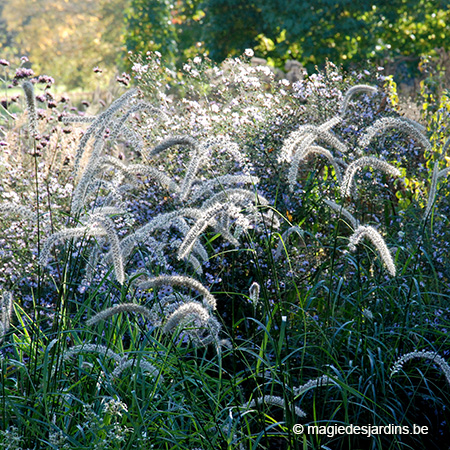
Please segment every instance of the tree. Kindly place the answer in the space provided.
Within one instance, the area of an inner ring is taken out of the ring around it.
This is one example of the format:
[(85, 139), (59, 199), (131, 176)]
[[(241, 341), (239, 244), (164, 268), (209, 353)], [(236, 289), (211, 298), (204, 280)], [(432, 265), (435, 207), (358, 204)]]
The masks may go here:
[(450, 31), (450, 9), (448, 0), (392, 0), (388, 2), (341, 0), (250, 0), (239, 9), (237, 0), (205, 0), (202, 6), (205, 12), (205, 32), (204, 39), (213, 58), (220, 59), (229, 54), (241, 52), (253, 43), (259, 42), (257, 48), (261, 56), (269, 57), (280, 63), (287, 58), (295, 58), (312, 67), (316, 64), (323, 64), (327, 58), (336, 63), (360, 62), (368, 59), (384, 59), (388, 56), (397, 58), (416, 57), (430, 52), (437, 47), (449, 47), (446, 38)]

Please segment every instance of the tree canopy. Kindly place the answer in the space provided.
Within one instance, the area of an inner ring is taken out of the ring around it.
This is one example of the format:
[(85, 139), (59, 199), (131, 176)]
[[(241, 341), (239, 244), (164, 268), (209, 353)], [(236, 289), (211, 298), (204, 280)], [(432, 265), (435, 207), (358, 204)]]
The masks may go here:
[(123, 12), (128, 0), (36, 0), (32, 2), (25, 0), (5, 0), (2, 14), (2, 18), (10, 32), (14, 32), (14, 43), (19, 56), (26, 55), (30, 60), (36, 73), (48, 73), (71, 87), (86, 84), (95, 75), (91, 70), (96, 66), (113, 67), (122, 51)]

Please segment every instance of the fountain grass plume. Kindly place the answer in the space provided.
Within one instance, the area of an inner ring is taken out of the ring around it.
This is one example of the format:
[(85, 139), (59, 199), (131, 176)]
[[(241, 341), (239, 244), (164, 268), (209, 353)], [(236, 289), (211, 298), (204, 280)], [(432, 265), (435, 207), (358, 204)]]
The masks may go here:
[(116, 279), (122, 286), (125, 280), (124, 264), (121, 251), (119, 238), (115, 229), (114, 222), (108, 217), (102, 214), (95, 214), (90, 216), (89, 220), (93, 227), (95, 228), (99, 227), (103, 229), (108, 239), (111, 249), (111, 253)]
[(338, 164), (338, 163), (330, 151), (320, 146), (312, 145), (306, 148), (301, 152), (297, 152), (299, 153), (298, 158), (299, 162), (307, 157), (312, 154), (315, 155), (324, 156), (330, 162), (334, 169), (336, 174), (336, 177), (339, 183), (342, 181), (342, 173), (341, 169)]
[(449, 175), (450, 171), (450, 167), (448, 167), (443, 169), (438, 172), (437, 177), (438, 179), (447, 177)]
[(161, 186), (172, 192), (178, 192), (180, 189), (177, 183), (175, 182), (168, 176), (162, 172), (155, 168), (147, 165), (139, 164), (127, 166), (127, 172), (131, 174), (135, 175), (139, 174), (154, 179), (159, 182)]
[(257, 305), (259, 303), (260, 293), (260, 286), (257, 282), (253, 282), (249, 289), (249, 295), (251, 302), (255, 305)]
[(211, 152), (214, 147), (220, 144), (224, 145), (229, 154), (236, 157), (236, 152), (239, 156), (239, 162), (242, 157), (238, 147), (236, 148), (236, 143), (225, 140), (221, 137), (208, 139), (201, 142), (193, 148), (192, 155), (190, 160), (183, 180), (180, 187), (180, 201), (185, 201), (189, 196), (193, 185), (196, 181), (196, 176), (200, 168), (208, 159), (212, 159)]
[(191, 158), (189, 163), (184, 177), (180, 187), (180, 201), (185, 201), (189, 194), (197, 173), (206, 158), (206, 154), (208, 142), (203, 142), (194, 147)]
[(33, 222), (37, 222), (37, 217), (36, 213), (29, 208), (25, 206), (16, 204), (9, 202), (5, 202), (0, 204), (0, 215), (4, 216), (5, 215), (12, 215), (12, 214), (21, 216)]
[(292, 226), (285, 230), (281, 236), (280, 242), (278, 244), (276, 252), (274, 256), (274, 260), (276, 261), (281, 257), (282, 251), (285, 247), (285, 244), (289, 238), (290, 235), (295, 232), (299, 235), (302, 240), (303, 240), (304, 232), (299, 226)]
[(151, 309), (150, 310), (150, 320), (153, 326), (157, 327), (161, 327), (168, 316), (174, 312), (180, 305), (191, 302), (193, 301), (192, 297), (188, 295), (180, 294), (179, 292), (175, 292), (164, 296), (163, 298), (155, 300)]
[[(256, 398), (246, 404), (246, 409), (251, 409), (258, 405), (264, 404), (269, 405), (277, 406), (285, 410), (286, 410), (286, 405), (285, 401), (282, 397), (269, 395), (264, 395), (264, 396)], [(294, 406), (294, 411), (297, 416), (303, 418), (307, 415), (300, 407)]]
[(337, 385), (337, 383), (326, 375), (323, 375), (315, 379), (310, 380), (306, 383), (298, 387), (293, 389), (294, 394), (295, 396), (299, 396), (303, 394), (309, 390), (313, 388), (329, 385)]
[(374, 157), (361, 157), (349, 165), (346, 170), (341, 184), (341, 192), (343, 197), (350, 197), (352, 194), (352, 190), (353, 180), (355, 175), (357, 171), (361, 170), (364, 166), (369, 166), (382, 171), (388, 174), (396, 176), (401, 176), (401, 172), (397, 168), (390, 164), (378, 158)]
[(73, 228), (67, 228), (53, 234), (48, 237), (43, 246), (41, 252), (39, 260), (39, 264), (42, 266), (46, 265), (49, 258), (51, 249), (57, 242), (74, 238), (86, 237), (90, 236), (94, 237), (107, 235), (106, 230), (101, 227), (96, 227), (91, 224), (85, 226)]
[(439, 178), (439, 161), (436, 161), (433, 170), (431, 183), (428, 195), (427, 203), (425, 211), (423, 216), (425, 220), (427, 219), (432, 209), (433, 205), (435, 201), (437, 190), (437, 186)]
[(75, 123), (91, 123), (96, 120), (97, 116), (86, 116), (88, 115), (83, 116), (75, 115), (70, 115), (62, 117), (62, 121), (64, 124)]
[(390, 275), (395, 276), (396, 274), (396, 270), (394, 262), (391, 254), (388, 249), (384, 240), (380, 233), (374, 228), (371, 226), (367, 226), (359, 225), (356, 229), (350, 238), (349, 243), (349, 248), (352, 252), (356, 251), (356, 247), (363, 238), (367, 237), (374, 244), (378, 251)]
[(149, 103), (145, 102), (139, 102), (134, 105), (130, 107), (126, 113), (116, 120), (111, 128), (109, 139), (114, 140), (117, 138), (126, 126), (127, 121), (131, 115), (140, 112), (150, 112), (162, 115), (168, 118), (167, 114), (162, 111)]
[(148, 152), (146, 156), (150, 157), (158, 155), (162, 152), (176, 145), (184, 145), (190, 147), (194, 149), (196, 148), (198, 144), (196, 140), (190, 136), (186, 135), (182, 135), (180, 136), (176, 136), (168, 138), (164, 140)]
[(391, 377), (402, 369), (404, 364), (410, 360), (416, 358), (423, 359), (427, 359), (439, 366), (443, 372), (448, 383), (450, 386), (450, 366), (445, 360), (445, 359), (435, 352), (428, 351), (422, 350), (424, 351), (414, 351), (406, 354), (397, 359), (391, 370)]
[(168, 176), (162, 172), (151, 166), (143, 164), (138, 164), (126, 165), (118, 158), (108, 155), (106, 155), (99, 158), (96, 167), (96, 174), (110, 167), (115, 169), (123, 175), (127, 180), (136, 182), (137, 178), (137, 175), (144, 175), (155, 179), (165, 188), (171, 191), (175, 192), (179, 190), (178, 185)]
[(255, 185), (259, 183), (259, 178), (255, 176), (245, 175), (223, 175), (210, 180), (202, 181), (204, 182), (192, 183), (196, 190), (189, 195), (189, 200), (193, 202), (205, 195), (212, 194), (213, 189), (218, 188), (218, 187), (223, 189), (228, 186), (241, 183), (244, 184), (250, 184)]
[[(198, 209), (192, 208), (184, 208), (168, 213), (162, 213), (158, 215), (149, 222), (136, 230), (135, 232), (123, 238), (120, 243), (122, 258), (125, 259), (130, 255), (134, 248), (136, 246), (140, 243), (144, 243), (153, 238), (151, 235), (158, 229), (167, 229), (171, 226), (171, 222), (177, 218), (190, 217), (197, 220), (201, 217), (201, 213)], [(108, 252), (104, 257), (104, 262), (108, 263), (112, 257), (111, 252)]]
[[(185, 217), (192, 218), (197, 220), (201, 218), (201, 211), (194, 208), (185, 208), (169, 213), (159, 214), (147, 224), (137, 230), (133, 233), (127, 236), (120, 241), (120, 250), (123, 261), (131, 254), (133, 250), (139, 243), (143, 243), (155, 250), (155, 254), (159, 255), (157, 247), (166, 247), (168, 243), (161, 242), (154, 238), (151, 234), (159, 230), (169, 230), (172, 226), (176, 229), (185, 237), (191, 228), (185, 221)], [(187, 257), (186, 260), (193, 265), (196, 271), (200, 270), (197, 262), (200, 264), (196, 257), (205, 262), (209, 259), (206, 249), (202, 246), (200, 242), (196, 241), (191, 249), (194, 254), (194, 258)], [(102, 263), (106, 264), (110, 264), (113, 256), (111, 250), (104, 255)], [(165, 263), (158, 257), (160, 262), (164, 267)]]
[(155, 278), (151, 278), (138, 284), (138, 288), (141, 290), (145, 290), (153, 288), (157, 288), (163, 286), (183, 287), (195, 290), (203, 296), (203, 304), (209, 308), (214, 310), (216, 307), (216, 300), (214, 297), (201, 283), (194, 279), (189, 277), (178, 275), (161, 275)]
[(169, 333), (178, 327), (183, 327), (182, 333), (186, 335), (190, 338), (194, 345), (199, 346), (206, 346), (212, 343), (219, 345), (219, 340), (218, 335), (221, 327), (219, 323), (209, 312), (204, 306), (194, 301), (190, 301), (179, 306), (170, 314), (162, 328), (164, 333)]
[(377, 88), (372, 86), (366, 85), (355, 85), (347, 90), (343, 98), (341, 105), (340, 112), (340, 116), (344, 117), (347, 111), (349, 102), (352, 97), (357, 94), (362, 93), (369, 94), (373, 94), (377, 92)]
[(27, 108), (28, 118), (28, 126), (29, 132), (31, 137), (35, 138), (38, 134), (37, 129), (37, 121), (36, 104), (36, 100), (34, 92), (34, 85), (29, 81), (25, 81), (22, 85), (23, 90), (24, 90)]
[(3, 291), (0, 303), (0, 343), (2, 343), (4, 337), (9, 330), (12, 316), (13, 306), (14, 301), (12, 292), (8, 291)]
[(140, 360), (140, 362), (137, 358), (130, 360), (122, 360), (110, 375), (114, 378), (119, 378), (123, 371), (129, 368), (139, 367), (144, 373), (150, 375), (152, 378), (157, 379), (159, 375), (159, 382), (163, 382), (164, 380), (163, 376), (159, 374), (159, 369), (158, 369), (149, 362), (144, 360)]
[[(185, 237), (183, 241), (178, 250), (177, 255), (178, 259), (183, 259), (187, 258), (190, 252), (191, 252), (198, 241), (197, 240), (202, 232), (210, 225), (214, 225), (216, 221), (215, 217), (220, 213), (218, 212), (224, 211), (230, 208), (230, 204), (217, 203), (208, 208), (206, 211), (202, 211), (202, 215), (191, 228)], [(227, 235), (227, 230), (223, 230), (226, 232), (223, 234)], [(236, 242), (238, 240), (233, 240)]]
[(373, 125), (366, 129), (364, 134), (359, 138), (358, 144), (360, 149), (367, 148), (371, 142), (377, 135), (384, 134), (387, 130), (396, 129), (406, 134), (419, 143), (428, 151), (432, 152), (432, 147), (426, 136), (422, 133), (418, 127), (400, 118), (386, 117), (376, 121)]
[[(174, 217), (171, 221), (166, 228), (172, 227), (176, 228), (184, 237), (190, 231), (191, 227), (187, 223), (185, 219), (181, 217)], [(204, 246), (202, 246), (198, 241), (194, 244), (193, 251), (203, 262), (207, 262), (209, 258), (208, 254)]]
[(132, 148), (135, 152), (142, 153), (144, 152), (144, 142), (141, 136), (134, 130), (126, 126), (123, 126), (120, 131), (121, 134), (129, 147)]
[(324, 202), (331, 208), (337, 212), (346, 219), (351, 226), (354, 230), (359, 226), (359, 221), (344, 207), (331, 200), (325, 198)]
[[(78, 172), (80, 163), (87, 144), (91, 137), (95, 135), (97, 139), (103, 140), (103, 133), (109, 124), (112, 118), (117, 111), (131, 100), (131, 98), (137, 94), (137, 89), (130, 89), (112, 103), (103, 113), (99, 114), (87, 129), (80, 140), (78, 148), (76, 152), (74, 164), (74, 174)], [(75, 121), (75, 117), (71, 117), (70, 120)]]
[(96, 353), (107, 357), (114, 360), (118, 363), (121, 363), (124, 357), (120, 355), (113, 351), (109, 348), (105, 346), (101, 345), (93, 344), (82, 344), (80, 345), (74, 346), (64, 351), (63, 356), (64, 361), (69, 359), (81, 353)]
[(119, 304), (99, 312), (85, 322), (87, 326), (93, 326), (99, 322), (104, 321), (116, 314), (125, 313), (141, 314), (148, 319), (152, 320), (151, 310), (144, 306), (132, 303), (126, 303), (122, 304)]
[[(292, 192), (295, 186), (300, 161), (307, 155), (309, 149), (316, 140), (320, 140), (341, 152), (345, 154), (348, 150), (347, 146), (342, 142), (328, 130), (337, 124), (342, 120), (340, 117), (336, 116), (319, 126), (309, 125), (302, 125), (297, 131), (292, 132), (290, 136), (286, 139), (284, 143), (278, 158), (278, 162), (286, 161), (290, 163), (290, 167), (288, 175), (288, 182)], [(320, 153), (330, 159), (336, 171), (336, 175), (340, 176), (340, 171), (333, 156), (328, 152), (321, 151)], [(318, 153), (318, 149), (312, 151)]]
[(208, 310), (202, 305), (196, 302), (192, 301), (191, 302), (185, 303), (179, 306), (168, 318), (166, 322), (163, 326), (163, 331), (166, 333), (172, 332), (174, 328), (178, 327), (181, 323), (191, 321), (194, 317), (200, 326), (204, 326), (208, 323), (210, 316)]
[[(256, 197), (255, 193), (242, 189), (228, 189), (215, 195), (203, 203), (200, 209), (201, 215), (186, 235), (178, 252), (178, 258), (182, 259), (186, 258), (193, 248), (200, 234), (210, 225), (214, 226), (217, 225), (217, 216), (221, 213), (239, 215), (237, 204), (247, 204), (254, 201)], [(220, 229), (220, 223), (217, 231), (222, 232), (224, 237), (231, 241), (234, 245), (238, 244), (237, 239), (233, 238), (226, 229)], [(258, 196), (258, 201), (262, 204), (268, 204), (268, 202), (264, 197)]]
[(343, 153), (348, 152), (348, 147), (333, 134), (329, 130), (333, 127), (341, 122), (342, 118), (338, 116), (335, 116), (330, 119), (319, 126), (313, 125), (302, 125), (296, 130), (291, 133), (284, 142), (278, 157), (278, 162), (290, 162), (297, 151), (297, 148), (303, 149), (307, 147), (317, 140), (322, 141)]
[(74, 215), (81, 211), (84, 205), (85, 199), (94, 178), (100, 169), (100, 165), (99, 156), (104, 144), (103, 138), (96, 138), (93, 145), (93, 150), (87, 165), (76, 185), (72, 195), (71, 212)]
[(212, 206), (221, 203), (231, 203), (243, 205), (247, 205), (250, 203), (254, 203), (257, 201), (260, 205), (267, 206), (269, 203), (267, 199), (261, 195), (254, 191), (244, 189), (236, 188), (229, 188), (231, 189), (226, 189), (214, 195), (208, 199), (203, 202), (200, 209), (205, 211)]

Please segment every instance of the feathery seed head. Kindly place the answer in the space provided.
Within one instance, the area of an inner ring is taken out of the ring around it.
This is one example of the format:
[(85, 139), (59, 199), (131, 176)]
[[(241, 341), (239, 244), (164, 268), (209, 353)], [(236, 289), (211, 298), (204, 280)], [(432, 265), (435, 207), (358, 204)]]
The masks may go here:
[(450, 366), (438, 353), (429, 351), (421, 350), (423, 351), (414, 351), (406, 354), (402, 356), (396, 361), (391, 370), (391, 377), (402, 369), (404, 364), (408, 361), (415, 358), (428, 359), (439, 366), (443, 372), (447, 381), (450, 386)]
[(346, 170), (341, 184), (341, 190), (343, 197), (350, 197), (352, 193), (353, 180), (356, 172), (366, 166), (370, 166), (374, 168), (382, 171), (388, 174), (395, 176), (401, 176), (399, 169), (378, 158), (374, 157), (361, 157), (349, 165)]
[(27, 107), (29, 128), (29, 132), (32, 137), (36, 137), (37, 133), (37, 122), (36, 103), (34, 91), (34, 85), (29, 81), (25, 81), (22, 85), (25, 95)]
[(384, 240), (380, 233), (374, 228), (371, 226), (366, 226), (360, 225), (353, 234), (350, 238), (349, 243), (349, 247), (350, 251), (356, 251), (356, 247), (363, 238), (366, 237), (370, 239), (377, 249), (388, 271), (392, 276), (396, 276), (396, 270), (394, 262), (391, 254), (388, 249)]
[(356, 85), (348, 89), (343, 98), (340, 110), (340, 115), (343, 117), (346, 113), (347, 112), (348, 104), (351, 98), (355, 95), (359, 93), (362, 93), (373, 94), (377, 92), (377, 88), (372, 86), (366, 85)]
[(200, 293), (203, 297), (203, 304), (207, 307), (212, 309), (216, 309), (216, 300), (212, 294), (200, 283), (196, 280), (185, 276), (175, 275), (170, 276), (168, 275), (162, 275), (157, 277), (149, 279), (145, 281), (138, 284), (138, 288), (142, 290), (149, 289), (153, 287), (160, 287), (165, 285), (170, 286), (184, 287), (192, 289)]

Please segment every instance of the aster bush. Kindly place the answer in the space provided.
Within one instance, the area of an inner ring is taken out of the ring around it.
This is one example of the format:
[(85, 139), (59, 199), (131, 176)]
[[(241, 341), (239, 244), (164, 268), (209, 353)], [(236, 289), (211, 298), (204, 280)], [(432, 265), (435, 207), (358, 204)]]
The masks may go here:
[[(382, 68), (345, 74), (333, 64), (293, 84), (276, 78), (268, 66), (251, 65), (250, 53), (217, 66), (201, 56), (186, 63), (182, 74), (165, 68), (158, 53), (134, 58), (133, 73), (135, 83), (105, 107), (80, 112), (67, 98), (51, 94), (51, 77), (21, 80), (23, 113), (4, 110), (0, 167), (1, 273), (0, 339), (2, 448), (104, 449), (409, 448), (441, 448), (449, 436), (448, 340), (450, 271), (444, 256), (449, 243), (447, 204), (448, 148), (448, 111), (441, 105), (439, 120), (425, 115), (421, 124), (398, 113), (393, 81), (383, 76)], [(428, 435), (373, 433), (369, 435), (295, 435), (293, 424), (314, 425), (428, 426)]]

